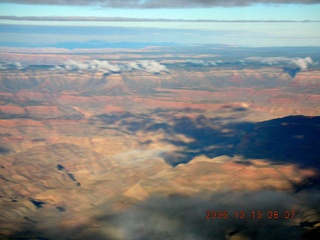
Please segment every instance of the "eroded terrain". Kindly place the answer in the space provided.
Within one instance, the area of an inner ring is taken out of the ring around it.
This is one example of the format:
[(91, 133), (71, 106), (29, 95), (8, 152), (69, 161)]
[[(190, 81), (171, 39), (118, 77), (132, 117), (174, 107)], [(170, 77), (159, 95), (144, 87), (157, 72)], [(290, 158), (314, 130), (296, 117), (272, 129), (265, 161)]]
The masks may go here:
[[(112, 239), (145, 239), (152, 234), (157, 239), (212, 239), (212, 235), (219, 239), (282, 239), (284, 232), (294, 239), (313, 239), (319, 232), (319, 185), (320, 151), (319, 147), (320, 123), (320, 71), (316, 69), (299, 72), (294, 76), (278, 67), (232, 68), (214, 67), (202, 68), (198, 67), (180, 68), (174, 65), (167, 65), (168, 70), (159, 72), (133, 71), (109, 73), (86, 71), (67, 71), (44, 68), (0, 71), (0, 213), (0, 236), (4, 239)], [(235, 220), (234, 211), (244, 211), (262, 210), (265, 214), (270, 210), (282, 212), (293, 209), (297, 214), (293, 219), (273, 219), (255, 220), (250, 217)], [(206, 210), (227, 210), (230, 215), (228, 219), (206, 219)]]

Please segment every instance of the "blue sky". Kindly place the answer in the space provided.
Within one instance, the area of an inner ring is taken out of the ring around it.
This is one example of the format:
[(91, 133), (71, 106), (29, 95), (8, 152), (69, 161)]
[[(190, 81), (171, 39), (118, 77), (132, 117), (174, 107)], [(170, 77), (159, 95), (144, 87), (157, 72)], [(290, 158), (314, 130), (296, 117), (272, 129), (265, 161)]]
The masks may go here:
[[(9, 33), (0, 27), (0, 42), (17, 41), (51, 41), (55, 38), (55, 42), (68, 41), (80, 41), (99, 40), (115, 42), (120, 41), (161, 41), (185, 43), (225, 43), (237, 45), (256, 46), (320, 46), (320, 5), (317, 0), (301, 0), (299, 4), (272, 4), (262, 0), (260, 4), (255, 4), (253, 0), (233, 0), (229, 1), (213, 0), (162, 1), (150, 0), (145, 1), (131, 0), (127, 1), (113, 0), (83, 0), (59, 1), (47, 0), (48, 5), (40, 5), (41, 0), (3, 0), (0, 4), (0, 24), (38, 25), (51, 26), (76, 26), (80, 27), (91, 26), (116, 27), (125, 29), (130, 28), (137, 28), (144, 29), (140, 37), (126, 31), (122, 34), (102, 34), (90, 32), (90, 35), (72, 34), (45, 33), (41, 30), (33, 33), (21, 32)], [(52, 21), (60, 17), (69, 18), (67, 17), (113, 18), (117, 17), (134, 19), (135, 18), (143, 18), (147, 21), (109, 21), (85, 21), (81, 18), (76, 21)], [(227, 21), (233, 20), (233, 22), (166, 22), (165, 19), (174, 19), (195, 20), (201, 19)], [(30, 21), (25, 17), (42, 17), (37, 21)], [(284, 20), (295, 21), (312, 21), (310, 22), (280, 22)], [(165, 20), (157, 22), (151, 22), (150, 20), (160, 18)], [(288, 0), (273, 0), (277, 2), (291, 2)], [(222, 6), (226, 1), (230, 6)], [(11, 17), (21, 17), (18, 21)], [(250, 22), (250, 20), (257, 20), (261, 22)], [(171, 2), (180, 3), (173, 6)], [(265, 21), (281, 21), (279, 22), (263, 22)], [(171, 29), (170, 33), (163, 29)], [(155, 36), (155, 29), (159, 29)], [(47, 17), (52, 17), (48, 22)], [(248, 6), (237, 6), (245, 4)], [(55, 3), (60, 2), (61, 6)], [(36, 34), (36, 39), (32, 40)], [(179, 32), (175, 30), (184, 30)], [(151, 6), (141, 4), (147, 4)]]

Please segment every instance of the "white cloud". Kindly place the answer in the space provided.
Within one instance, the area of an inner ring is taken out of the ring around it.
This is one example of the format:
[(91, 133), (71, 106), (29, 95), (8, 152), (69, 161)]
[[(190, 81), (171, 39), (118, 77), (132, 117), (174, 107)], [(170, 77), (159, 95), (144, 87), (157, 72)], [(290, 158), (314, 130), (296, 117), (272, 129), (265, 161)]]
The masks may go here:
[(259, 57), (249, 57), (244, 59), (245, 62), (259, 62), (265, 64), (272, 65), (276, 65), (280, 63), (286, 63), (293, 66), (298, 67), (303, 71), (307, 70), (310, 65), (313, 65), (313, 59), (312, 61), (311, 57), (301, 58), (297, 58), (277, 57), (265, 57), (267, 58)]
[(308, 65), (312, 65), (313, 64), (313, 60), (309, 57), (305, 57), (307, 58), (300, 58), (292, 60), (292, 62), (298, 66), (301, 70), (307, 70), (308, 66)]
[(131, 62), (127, 64), (127, 67), (129, 71), (132, 70), (140, 70), (140, 67), (138, 63), (136, 62)]
[(72, 60), (71, 59), (64, 62), (64, 66), (55, 66), (54, 70), (66, 70), (70, 71), (79, 70), (96, 71), (107, 72), (111, 72), (116, 73), (121, 71), (120, 66), (111, 64), (107, 61), (91, 60), (84, 61), (80, 61)]
[(23, 64), (20, 62), (9, 62), (7, 63), (0, 63), (0, 70), (5, 70), (10, 69), (21, 70), (27, 67), (29, 65)]
[(160, 64), (160, 63), (154, 61), (144, 60), (140, 60), (142, 61), (137, 61), (137, 65), (138, 64), (142, 67), (139, 69), (145, 70), (143, 71), (149, 72), (155, 74), (157, 74), (163, 72), (168, 72), (168, 70), (165, 66)]
[(73, 71), (81, 70), (92, 71), (98, 71), (106, 73), (117, 73), (125, 71), (143, 71), (155, 74), (158, 74), (162, 72), (169, 72), (169, 70), (163, 65), (155, 61), (146, 60), (134, 61), (121, 65), (116, 64), (112, 64), (107, 61), (93, 60), (81, 61), (71, 60), (72, 59), (65, 61), (63, 66), (56, 66), (52, 69), (60, 71), (62, 70)]
[(208, 61), (193, 59), (188, 59), (187, 62), (189, 64), (197, 66), (206, 66), (204, 67), (216, 66), (220, 63), (222, 63), (224, 62), (220, 60), (216, 61)]

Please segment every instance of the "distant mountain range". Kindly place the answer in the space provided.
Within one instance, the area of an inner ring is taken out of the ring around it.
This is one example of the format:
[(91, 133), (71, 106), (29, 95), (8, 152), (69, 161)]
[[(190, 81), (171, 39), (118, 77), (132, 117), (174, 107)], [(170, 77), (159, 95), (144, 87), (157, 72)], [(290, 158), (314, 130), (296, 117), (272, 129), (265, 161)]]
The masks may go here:
[(150, 42), (107, 42), (96, 40), (90, 40), (92, 41), (80, 42), (64, 42), (53, 45), (53, 47), (60, 48), (72, 49), (79, 48), (128, 48), (135, 49), (144, 48), (150, 46), (182, 46), (182, 44), (180, 44), (172, 42), (154, 43)]

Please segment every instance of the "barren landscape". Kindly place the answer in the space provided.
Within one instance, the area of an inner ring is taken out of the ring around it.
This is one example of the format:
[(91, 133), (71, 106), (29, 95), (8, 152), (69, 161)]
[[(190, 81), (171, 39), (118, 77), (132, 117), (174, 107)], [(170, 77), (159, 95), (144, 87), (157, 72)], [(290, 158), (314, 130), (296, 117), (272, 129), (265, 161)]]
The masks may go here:
[[(320, 74), (319, 59), (304, 57), (275, 59), (276, 64), (266, 64), (271, 58), (231, 60), (209, 48), (206, 55), (185, 50), (187, 56), (177, 55), (168, 48), (156, 48), (143, 52), (136, 50), (93, 55), (86, 53), (69, 54), (50, 53), (51, 62), (39, 66), (39, 56), (29, 51), (17, 54), (3, 48), (7, 53), (0, 56), (20, 63), (3, 64), (0, 73), (0, 213), (0, 239), (284, 239), (316, 239), (320, 230), (319, 198)], [(208, 216), (208, 211), (227, 211), (228, 218)], [(262, 219), (252, 218), (252, 211), (262, 211)], [(246, 218), (236, 218), (235, 211), (245, 211)], [(269, 211), (278, 211), (279, 219), (268, 215)], [(285, 211), (295, 211), (289, 217), (284, 216)]]

